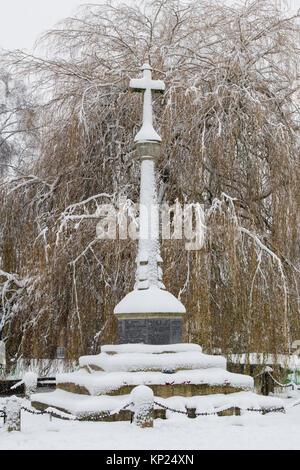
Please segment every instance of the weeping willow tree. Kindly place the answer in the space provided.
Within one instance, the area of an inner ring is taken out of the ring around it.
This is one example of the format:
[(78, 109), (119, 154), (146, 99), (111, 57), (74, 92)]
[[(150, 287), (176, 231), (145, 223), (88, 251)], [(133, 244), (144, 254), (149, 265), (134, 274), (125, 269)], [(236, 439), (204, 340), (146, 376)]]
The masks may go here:
[(185, 240), (163, 240), (164, 280), (167, 289), (179, 297), (186, 307), (185, 341), (199, 342), (208, 353), (218, 348), (225, 354), (245, 352), (288, 353), (292, 341), (300, 336), (299, 305), (299, 272), (300, 264), (299, 235), (299, 111), (297, 97), (299, 18), (285, 16), (271, 0), (254, 1), (230, 7), (214, 1), (154, 0), (129, 6), (112, 3), (82, 6), (75, 18), (68, 18), (42, 38), (37, 56), (18, 51), (9, 56), (10, 64), (22, 75), (34, 74), (36, 87), (45, 91), (44, 101), (32, 119), (39, 128), (39, 155), (31, 167), (23, 169), (23, 174), (2, 184), (0, 215), (0, 290), (0, 329), (11, 355), (30, 357), (53, 357), (56, 346), (65, 346), (69, 358), (99, 351), (100, 344), (116, 342), (116, 323), (112, 313), (114, 307), (134, 285), (136, 246), (135, 240), (101, 240), (96, 237), (97, 209), (101, 204), (128, 205), (139, 200), (139, 163), (135, 155), (133, 139), (141, 124), (141, 101), (128, 90), (129, 78), (136, 77), (144, 61), (150, 61), (155, 76), (167, 83), (164, 95), (154, 98), (156, 125), (163, 138), (162, 154), (157, 164), (160, 203), (202, 203), (205, 209), (206, 239), (201, 250), (185, 251)]

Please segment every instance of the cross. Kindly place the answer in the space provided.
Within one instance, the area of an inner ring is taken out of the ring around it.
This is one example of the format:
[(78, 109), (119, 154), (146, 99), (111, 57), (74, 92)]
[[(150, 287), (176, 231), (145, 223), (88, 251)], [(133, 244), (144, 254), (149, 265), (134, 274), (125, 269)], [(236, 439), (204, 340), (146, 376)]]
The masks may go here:
[(165, 85), (163, 81), (159, 80), (152, 80), (152, 70), (150, 65), (147, 63), (142, 66), (143, 78), (139, 79), (134, 79), (130, 80), (130, 89), (133, 91), (144, 91), (143, 116), (143, 122), (142, 127), (136, 136), (134, 140), (136, 143), (149, 142), (161, 142), (161, 138), (158, 134), (153, 127), (152, 102), (152, 91), (162, 93), (165, 89)]

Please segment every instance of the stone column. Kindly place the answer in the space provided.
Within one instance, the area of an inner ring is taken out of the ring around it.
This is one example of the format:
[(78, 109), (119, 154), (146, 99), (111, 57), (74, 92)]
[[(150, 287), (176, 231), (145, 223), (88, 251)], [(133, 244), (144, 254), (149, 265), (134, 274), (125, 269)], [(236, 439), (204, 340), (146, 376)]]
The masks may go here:
[(156, 182), (155, 173), (155, 160), (160, 154), (160, 142), (151, 143), (136, 143), (137, 153), (141, 160), (140, 204), (140, 213), (139, 222), (140, 228), (138, 246), (137, 265), (135, 289), (143, 290), (154, 286), (165, 290), (162, 280), (162, 259), (160, 254), (159, 233), (159, 210), (157, 202)]
[(145, 63), (142, 68), (143, 72), (143, 78), (131, 80), (130, 87), (133, 91), (140, 91), (144, 92), (143, 113), (143, 122), (142, 127), (134, 139), (136, 147), (137, 155), (141, 160), (140, 207), (139, 235), (137, 261), (136, 280), (134, 291), (130, 292), (116, 307), (114, 311), (118, 318), (118, 343), (168, 344), (182, 343), (182, 319), (185, 309), (179, 300), (166, 290), (162, 280), (162, 259), (160, 254), (159, 231), (159, 210), (157, 204), (155, 173), (155, 160), (160, 156), (161, 138), (153, 127), (152, 92), (164, 92), (165, 84), (159, 80), (152, 80), (151, 66)]

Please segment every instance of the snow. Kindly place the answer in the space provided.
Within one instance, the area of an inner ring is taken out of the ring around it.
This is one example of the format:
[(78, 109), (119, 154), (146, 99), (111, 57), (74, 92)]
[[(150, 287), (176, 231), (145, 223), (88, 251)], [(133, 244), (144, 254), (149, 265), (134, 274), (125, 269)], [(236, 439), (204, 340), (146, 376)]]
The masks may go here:
[(26, 398), (30, 399), (31, 394), (35, 392), (36, 392), (37, 387), (38, 377), (36, 373), (32, 371), (30, 371), (24, 374), (23, 380), (25, 387), (25, 394)]
[(6, 418), (5, 429), (12, 431), (14, 430), (19, 431), (20, 429), (20, 419), (21, 415), (20, 414), (22, 403), (23, 400), (15, 396), (11, 396), (13, 397), (7, 398), (4, 402), (4, 407), (6, 414)]
[(35, 391), (37, 387), (38, 375), (34, 372), (30, 371), (25, 373), (23, 379), (11, 386), (10, 389), (13, 390), (17, 388), (21, 385), (24, 384), (25, 386), (26, 394), (30, 394), (30, 393)]
[(167, 353), (155, 354), (141, 353), (129, 353), (117, 354), (112, 356), (104, 353), (94, 356), (84, 356), (79, 359), (79, 363), (81, 367), (89, 365), (94, 365), (106, 371), (124, 371), (147, 370), (185, 369), (198, 369), (214, 367), (226, 369), (226, 359), (221, 356), (215, 356), (204, 354), (200, 352), (178, 352), (173, 354)]
[(23, 403), (23, 399), (20, 398), (15, 396), (11, 396), (8, 398), (2, 399), (0, 403), (1, 408), (1, 410), (4, 405), (5, 409), (5, 410), (8, 415), (14, 415), (18, 413)]
[(104, 345), (100, 354), (92, 356), (84, 356), (79, 359), (80, 369), (76, 372), (56, 375), (56, 384), (72, 383), (86, 389), (90, 395), (96, 395), (105, 394), (125, 386), (180, 384), (197, 384), (220, 385), (229, 384), (234, 388), (253, 389), (254, 383), (253, 378), (246, 375), (231, 373), (226, 370), (226, 361), (225, 357), (203, 354), (200, 345), (190, 344), (156, 345), (132, 344), (125, 344), (121, 345)]
[[(147, 88), (151, 89), (155, 91), (164, 91), (165, 89), (165, 85), (163, 81), (159, 80), (152, 80), (151, 75), (148, 71), (143, 74), (143, 78), (139, 79), (131, 79), (130, 82), (130, 88), (136, 89), (139, 90), (146, 90)], [(151, 71), (152, 70), (151, 66), (147, 63), (146, 63), (142, 65), (141, 70), (145, 71), (147, 70)]]
[(133, 389), (130, 395), (131, 401), (132, 401), (131, 410), (135, 413), (141, 414), (141, 413), (149, 411), (149, 407), (151, 407), (151, 412), (153, 406), (154, 396), (153, 392), (151, 388), (143, 385), (139, 385)]
[(186, 383), (195, 384), (223, 385), (226, 383), (236, 388), (253, 389), (254, 384), (252, 377), (240, 374), (230, 373), (224, 369), (214, 368), (209, 369), (179, 371), (173, 374), (169, 374), (161, 372), (98, 372), (90, 373), (85, 370), (81, 370), (70, 374), (59, 374), (56, 379), (57, 384), (69, 383), (73, 383), (79, 386), (85, 387), (91, 395), (98, 395), (108, 393), (123, 386), (142, 385), (164, 385), (169, 383), (180, 384)]
[[(144, 288), (150, 286), (155, 286), (159, 287), (161, 282), (161, 273), (158, 267), (158, 256), (160, 256), (159, 241), (159, 214), (157, 200), (155, 177), (155, 168), (153, 159), (143, 159), (141, 163), (140, 201), (139, 210), (139, 237), (137, 261), (136, 283), (134, 288)], [(145, 262), (145, 266), (140, 264)]]
[[(286, 413), (270, 413), (263, 415), (252, 412), (246, 412), (241, 416), (229, 416), (225, 417), (211, 416), (204, 416), (191, 419), (179, 414), (174, 414), (167, 420), (155, 419), (153, 428), (141, 429), (127, 422), (78, 422), (61, 420), (54, 418), (51, 424), (47, 415), (39, 416), (31, 415), (23, 411), (21, 432), (6, 433), (0, 417), (0, 450), (41, 450), (45, 449), (54, 450), (118, 450), (159, 449), (209, 450), (300, 450), (300, 406), (291, 407), (295, 400), (287, 399), (282, 401), (287, 405)], [(0, 398), (0, 409), (2, 404)]]
[(152, 124), (148, 123), (144, 123), (135, 138), (135, 142), (140, 142), (138, 143), (153, 141), (161, 141), (161, 137), (159, 135), (154, 129)]
[(143, 78), (139, 79), (134, 79), (130, 80), (130, 87), (133, 91), (137, 91), (144, 90), (143, 117), (143, 122), (141, 130), (138, 133), (135, 138), (135, 142), (141, 143), (142, 142), (156, 141), (160, 142), (161, 138), (153, 128), (152, 117), (153, 113), (152, 108), (152, 90), (161, 92), (165, 90), (165, 84), (160, 80), (152, 80), (152, 70), (149, 64), (145, 64), (142, 66), (143, 74)]
[(38, 378), (36, 373), (31, 371), (30, 373), (30, 371), (24, 374), (23, 381), (24, 383), (26, 388), (35, 389), (37, 386), (37, 382)]
[(149, 426), (153, 427), (153, 415), (152, 411), (154, 403), (154, 395), (152, 389), (143, 385), (135, 387), (130, 394), (132, 401), (131, 409), (133, 412), (133, 422), (138, 426), (143, 426), (141, 427)]
[(226, 409), (234, 407), (239, 408), (242, 410), (252, 409), (264, 409), (283, 408), (285, 407), (285, 403), (283, 399), (276, 397), (272, 397), (259, 395), (250, 391), (245, 391), (243, 392), (239, 392), (227, 394), (216, 394), (188, 397), (182, 397), (176, 396), (165, 399), (159, 397), (155, 397), (155, 401), (171, 408), (184, 410), (187, 408), (195, 408), (197, 413), (204, 412), (209, 413), (213, 412), (217, 409), (222, 408)]
[(114, 314), (141, 313), (179, 313), (184, 314), (186, 310), (182, 303), (173, 295), (165, 290), (162, 290), (155, 286), (151, 286), (148, 290), (135, 290), (126, 295), (114, 309)]
[(149, 400), (153, 403), (154, 396), (153, 392), (151, 388), (143, 385), (139, 385), (133, 389), (130, 395), (134, 403), (142, 403)]
[[(105, 395), (97, 396), (92, 396), (80, 394), (76, 394), (58, 389), (51, 393), (39, 393), (31, 396), (31, 400), (62, 409), (75, 416), (98, 412), (104, 412), (122, 409), (127, 404), (133, 402), (151, 399), (165, 406), (179, 410), (186, 410), (186, 408), (195, 408), (197, 412), (215, 412), (216, 409), (223, 408), (225, 409), (233, 407), (240, 408), (241, 410), (254, 409), (265, 409), (284, 408), (287, 401), (281, 398), (258, 395), (250, 391), (238, 392), (227, 394), (216, 394), (187, 397), (178, 396), (174, 396), (167, 398), (153, 397), (152, 388), (142, 385), (133, 388), (131, 394), (114, 396)], [(154, 408), (160, 408), (156, 404)], [(299, 399), (293, 402), (298, 403)]]
[(191, 343), (182, 343), (166, 345), (148, 345), (141, 343), (139, 344), (127, 344), (109, 345), (105, 345), (101, 346), (101, 351), (107, 353), (143, 353), (156, 354), (176, 352), (189, 352), (193, 351), (202, 353), (202, 349), (200, 345)]
[(38, 393), (31, 396), (31, 400), (49, 405), (63, 409), (74, 415), (79, 415), (82, 413), (93, 413), (101, 411), (112, 411), (117, 408), (121, 408), (132, 401), (130, 395), (111, 396), (105, 395), (97, 396), (93, 396), (71, 393), (57, 388), (54, 392), (48, 393)]

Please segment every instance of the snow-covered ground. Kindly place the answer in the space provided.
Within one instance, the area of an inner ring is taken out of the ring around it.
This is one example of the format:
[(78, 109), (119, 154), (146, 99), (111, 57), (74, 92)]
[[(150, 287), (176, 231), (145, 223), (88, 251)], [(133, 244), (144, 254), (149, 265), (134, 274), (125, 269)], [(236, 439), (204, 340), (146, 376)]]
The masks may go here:
[(297, 397), (284, 400), (287, 406), (287, 413), (271, 413), (263, 415), (251, 412), (240, 416), (220, 417), (214, 416), (191, 419), (181, 415), (173, 415), (167, 420), (155, 420), (153, 428), (141, 429), (128, 422), (105, 423), (101, 422), (77, 422), (54, 419), (51, 423), (47, 415), (37, 416), (22, 412), (22, 432), (7, 433), (4, 428), (0, 417), (0, 449), (18, 450), (25, 449), (71, 449), (86, 450), (95, 449), (114, 450), (135, 449), (170, 450), (233, 449), (273, 449), (300, 450), (300, 406), (289, 407), (297, 401)]

